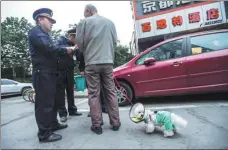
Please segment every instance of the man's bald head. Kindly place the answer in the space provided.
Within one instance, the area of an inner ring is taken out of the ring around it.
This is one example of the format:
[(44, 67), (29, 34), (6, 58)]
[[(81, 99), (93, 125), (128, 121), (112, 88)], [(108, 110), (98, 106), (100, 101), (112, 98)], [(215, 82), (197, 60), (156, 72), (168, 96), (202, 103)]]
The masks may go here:
[(91, 4), (87, 4), (85, 7), (84, 14), (85, 18), (92, 16), (97, 13), (97, 10), (95, 6)]

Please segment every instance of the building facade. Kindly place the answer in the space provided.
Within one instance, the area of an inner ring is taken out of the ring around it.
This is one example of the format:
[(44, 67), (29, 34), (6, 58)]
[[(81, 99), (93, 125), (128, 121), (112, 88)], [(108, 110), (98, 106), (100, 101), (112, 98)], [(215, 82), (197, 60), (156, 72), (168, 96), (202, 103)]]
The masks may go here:
[(177, 36), (185, 34), (190, 33), (201, 31), (219, 29), (228, 28), (228, 1), (131, 1), (132, 15), (133, 20), (134, 18), (134, 31), (132, 35), (132, 39), (130, 43), (131, 52), (134, 56), (142, 52), (148, 48), (166, 39)]

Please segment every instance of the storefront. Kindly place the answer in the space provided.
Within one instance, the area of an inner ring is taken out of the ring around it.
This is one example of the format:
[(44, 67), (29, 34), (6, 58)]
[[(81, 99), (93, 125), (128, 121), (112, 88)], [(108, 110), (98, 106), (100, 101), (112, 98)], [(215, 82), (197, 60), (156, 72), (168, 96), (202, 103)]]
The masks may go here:
[(133, 39), (131, 43), (132, 51), (137, 54), (152, 46), (157, 43), (169, 38), (189, 33), (201, 31), (217, 29), (228, 28), (228, 2), (224, 1), (132, 1), (131, 3), (133, 15), (135, 26), (135, 30), (133, 33)]

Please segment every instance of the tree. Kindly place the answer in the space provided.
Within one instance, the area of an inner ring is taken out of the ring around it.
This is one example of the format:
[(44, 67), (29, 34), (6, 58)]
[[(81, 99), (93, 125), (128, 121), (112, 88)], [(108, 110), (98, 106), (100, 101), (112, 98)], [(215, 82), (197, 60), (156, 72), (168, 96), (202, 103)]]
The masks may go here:
[(61, 29), (59, 30), (55, 31), (57, 30), (53, 30), (50, 32), (51, 38), (52, 36), (53, 41), (56, 41), (61, 34), (62, 30)]
[[(16, 76), (15, 68), (19, 68), (23, 69), (24, 74), (23, 75), (24, 78), (27, 71), (28, 73), (28, 69), (30, 66), (31, 62), (31, 58), (29, 53), (28, 40), (28, 34), (29, 30), (34, 26), (28, 22), (28, 20), (23, 17), (20, 19), (16, 17), (7, 17), (1, 24), (1, 45), (2, 43), (1, 52), (1, 67), (4, 68), (12, 68), (13, 78), (17, 77)], [(52, 36), (53, 40), (56, 40), (57, 38), (60, 34), (62, 30), (54, 30), (49, 34)]]
[(4, 68), (12, 68), (14, 78), (16, 76), (15, 71), (14, 72), (15, 67), (21, 67), (25, 69), (29, 67), (30, 63), (30, 59), (28, 49), (28, 33), (32, 26), (27, 20), (23, 17), (20, 19), (16, 17), (7, 17), (1, 24), (1, 43), (2, 45), (1, 50), (1, 67)]
[(118, 42), (115, 53), (114, 67), (117, 67), (122, 65), (126, 63), (133, 58), (133, 55), (129, 53), (128, 52), (128, 47), (122, 45)]

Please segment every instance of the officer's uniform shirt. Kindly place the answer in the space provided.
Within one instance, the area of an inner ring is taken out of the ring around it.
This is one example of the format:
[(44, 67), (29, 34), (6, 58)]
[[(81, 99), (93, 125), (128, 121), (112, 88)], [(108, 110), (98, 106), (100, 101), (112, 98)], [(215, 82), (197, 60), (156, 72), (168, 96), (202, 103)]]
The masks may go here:
[(64, 55), (67, 51), (67, 48), (62, 46), (56, 45), (53, 42), (49, 34), (43, 30), (40, 26), (37, 25), (31, 29), (28, 36), (29, 44), (29, 50), (31, 55), (33, 68), (36, 69), (42, 70), (48, 72), (56, 72), (57, 70), (57, 60), (56, 56), (60, 54)]
[[(74, 67), (74, 63), (73, 54), (69, 54), (65, 55), (59, 55), (57, 58), (57, 60), (58, 66), (60, 70), (73, 69)], [(65, 36), (60, 36), (60, 37), (57, 41), (57, 45), (60, 46), (65, 46), (63, 47), (71, 46), (75, 46), (70, 42), (69, 38), (68, 40)]]

